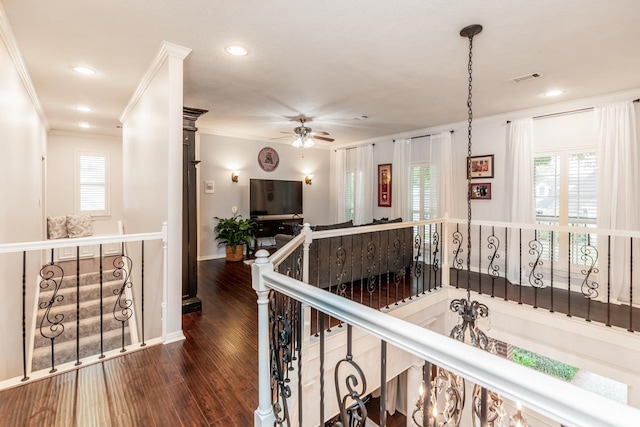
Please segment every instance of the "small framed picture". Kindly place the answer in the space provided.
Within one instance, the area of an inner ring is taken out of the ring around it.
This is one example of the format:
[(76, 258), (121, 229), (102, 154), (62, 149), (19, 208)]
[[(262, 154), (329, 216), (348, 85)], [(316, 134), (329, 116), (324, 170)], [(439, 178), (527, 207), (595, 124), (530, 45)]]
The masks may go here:
[(474, 179), (479, 178), (494, 178), (494, 155), (485, 155), (483, 156), (473, 156), (467, 161), (471, 162), (468, 165), (467, 171), (468, 178)]
[(470, 199), (489, 200), (491, 199), (491, 183), (471, 183), (469, 189), (469, 193)]
[(391, 201), (392, 191), (391, 187), (392, 171), (392, 164), (379, 164), (378, 167), (378, 206), (385, 207), (391, 207)]

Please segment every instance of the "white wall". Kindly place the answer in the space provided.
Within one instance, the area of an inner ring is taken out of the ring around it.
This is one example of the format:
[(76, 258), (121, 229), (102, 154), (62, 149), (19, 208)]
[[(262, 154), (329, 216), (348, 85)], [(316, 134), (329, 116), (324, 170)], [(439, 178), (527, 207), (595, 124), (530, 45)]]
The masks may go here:
[[(288, 144), (270, 143), (210, 134), (199, 132), (200, 149), (199, 180), (200, 213), (199, 260), (225, 257), (224, 246), (218, 246), (214, 237), (213, 228), (216, 223), (214, 217), (232, 217), (232, 207), (236, 206), (240, 215), (249, 219), (249, 182), (250, 178), (303, 181), (307, 173), (313, 174), (313, 185), (303, 185), (303, 220), (312, 224), (326, 224), (332, 221), (329, 208), (329, 187), (330, 181), (329, 150), (324, 148), (298, 149)], [(259, 151), (268, 145), (278, 152), (280, 162), (278, 168), (272, 172), (265, 172), (259, 166), (257, 160)], [(210, 180), (214, 181), (215, 193), (205, 193), (203, 182)], [(234, 169), (240, 171), (239, 183), (231, 182), (231, 173)]]
[[(158, 232), (164, 222), (168, 222), (168, 252), (167, 267), (168, 287), (162, 290), (162, 246), (155, 243), (145, 250), (145, 282), (151, 285), (145, 289), (145, 317), (149, 316), (145, 324), (147, 337), (159, 337), (160, 317), (166, 328), (165, 342), (183, 339), (181, 320), (182, 286), (182, 155), (183, 60), (190, 50), (164, 41), (159, 52), (122, 116), (123, 130), (123, 214), (126, 233)], [(160, 311), (163, 298), (167, 301), (165, 312)], [(140, 281), (139, 272), (134, 271), (134, 280)], [(140, 301), (139, 294), (135, 300)]]
[[(516, 111), (494, 116), (473, 118), (472, 156), (493, 154), (495, 163), (494, 178), (483, 180), (477, 179), (472, 182), (488, 182), (492, 184), (492, 200), (472, 200), (472, 214), (474, 219), (502, 221), (507, 220), (505, 192), (506, 188), (506, 147), (508, 131), (507, 121), (523, 117), (532, 117), (592, 107), (610, 102), (627, 101), (640, 97), (640, 88), (632, 90), (562, 103), (553, 104), (533, 109)], [(455, 212), (449, 214), (450, 218), (466, 218), (466, 189), (467, 123), (465, 121), (436, 126), (360, 142), (356, 145), (375, 142), (374, 156), (376, 164), (392, 163), (393, 155), (393, 140), (419, 135), (430, 134), (453, 130), (453, 166), (455, 193), (454, 200)], [(544, 151), (589, 146), (593, 146), (595, 142), (592, 119), (593, 112), (584, 112), (534, 120), (534, 129), (537, 151)], [(388, 216), (390, 209), (377, 207), (377, 197), (374, 207), (374, 217)], [(331, 188), (332, 202), (340, 194), (339, 190)], [(640, 105), (635, 103), (637, 119), (640, 120)], [(335, 203), (332, 203), (331, 212), (335, 210)], [(394, 195), (392, 203), (398, 203)], [(422, 139), (416, 139), (415, 144)]]
[[(0, 172), (2, 176), (0, 190), (0, 243), (9, 243), (41, 240), (44, 236), (43, 221), (43, 173), (45, 169), (46, 143), (46, 127), (43, 123), (37, 106), (22, 80), (29, 77), (21, 72), (17, 62), (21, 61), (15, 50), (10, 54), (12, 38), (4, 24), (5, 19), (0, 6)], [(0, 286), (2, 293), (0, 300), (0, 311), (3, 315), (3, 320), (0, 324), (0, 336), (3, 344), (0, 348), (0, 379), (22, 375), (22, 254), (17, 254), (0, 255)], [(35, 291), (37, 273), (41, 265), (40, 252), (27, 254), (27, 299), (31, 300)], [(32, 328), (31, 321), (26, 326)]]
[(47, 182), (47, 216), (54, 216), (75, 213), (75, 199), (77, 195), (75, 190), (76, 156), (77, 151), (105, 153), (109, 160), (109, 167), (107, 174), (109, 181), (109, 216), (93, 217), (93, 234), (114, 234), (118, 232), (117, 221), (122, 219), (122, 143), (121, 138), (108, 136), (94, 135), (87, 133), (73, 133), (52, 131), (49, 135), (48, 141)]

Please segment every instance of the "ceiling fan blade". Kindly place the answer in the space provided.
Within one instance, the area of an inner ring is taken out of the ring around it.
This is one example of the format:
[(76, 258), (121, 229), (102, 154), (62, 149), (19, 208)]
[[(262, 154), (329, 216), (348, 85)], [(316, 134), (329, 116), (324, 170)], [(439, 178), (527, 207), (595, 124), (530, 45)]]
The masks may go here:
[(291, 138), (291, 136), (289, 135), (287, 136), (283, 136), (279, 137), (269, 138), (269, 140), (276, 140), (280, 139)]
[(315, 135), (311, 138), (318, 140), (326, 141), (331, 142), (332, 142), (336, 139), (324, 137), (322, 136), (317, 136)]
[(324, 131), (313, 131), (313, 134), (316, 135), (323, 135), (327, 136), (330, 135), (328, 132)]
[(286, 131), (280, 131), (280, 133), (285, 134), (294, 134), (294, 132)]

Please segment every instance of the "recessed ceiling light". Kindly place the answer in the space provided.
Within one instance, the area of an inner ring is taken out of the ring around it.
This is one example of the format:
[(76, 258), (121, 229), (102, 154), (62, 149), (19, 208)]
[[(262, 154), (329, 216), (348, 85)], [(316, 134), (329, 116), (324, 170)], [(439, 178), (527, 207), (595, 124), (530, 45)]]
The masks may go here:
[(83, 105), (79, 105), (75, 106), (75, 108), (77, 111), (86, 112), (91, 112), (92, 110), (93, 109), (89, 106)]
[(92, 126), (89, 123), (85, 122), (81, 122), (77, 124), (79, 126), (77, 127), (85, 128), (89, 128)]
[(82, 66), (77, 66), (73, 67), (73, 70), (81, 74), (88, 75), (95, 75), (96, 73), (96, 71), (88, 67)]
[(549, 97), (554, 97), (562, 95), (565, 92), (562, 90), (558, 89), (554, 89), (546, 92), (545, 92), (544, 96)]
[(226, 52), (231, 55), (236, 56), (243, 56), (247, 55), (247, 51), (244, 47), (237, 45), (226, 46)]

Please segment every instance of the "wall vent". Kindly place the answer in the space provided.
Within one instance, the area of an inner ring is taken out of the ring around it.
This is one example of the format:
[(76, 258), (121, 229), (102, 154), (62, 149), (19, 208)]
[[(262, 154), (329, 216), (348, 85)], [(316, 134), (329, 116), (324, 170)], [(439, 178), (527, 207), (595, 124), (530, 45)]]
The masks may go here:
[(519, 83), (530, 80), (535, 79), (541, 78), (543, 75), (540, 73), (534, 72), (528, 74), (510, 79), (513, 83)]

